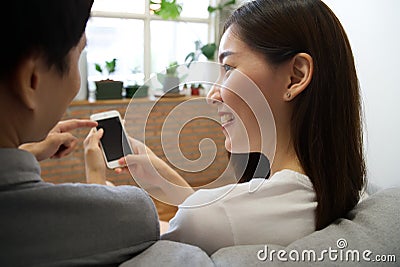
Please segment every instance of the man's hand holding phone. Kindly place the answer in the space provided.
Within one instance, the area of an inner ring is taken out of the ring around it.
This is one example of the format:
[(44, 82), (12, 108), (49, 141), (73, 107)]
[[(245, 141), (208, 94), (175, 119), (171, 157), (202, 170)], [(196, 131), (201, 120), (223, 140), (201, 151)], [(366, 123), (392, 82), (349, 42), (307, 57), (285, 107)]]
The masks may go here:
[(132, 154), (132, 149), (130, 144), (120, 116), (119, 112), (115, 110), (103, 112), (100, 113), (92, 114), (90, 118), (98, 123), (97, 130), (101, 129), (105, 130), (100, 141), (100, 146), (103, 153), (106, 164), (108, 168), (113, 169), (120, 167), (118, 160), (125, 155)]
[(106, 167), (102, 152), (100, 146), (100, 139), (102, 138), (104, 131), (101, 129), (97, 131), (94, 127), (89, 133), (84, 142), (85, 167), (86, 173), (86, 177), (87, 183), (103, 184), (104, 186), (106, 183)]
[(111, 169), (114, 169), (120, 167), (118, 160), (126, 154), (131, 154), (132, 150), (127, 138), (126, 133), (121, 121), (121, 117), (118, 111), (113, 110), (94, 114), (89, 117), (98, 124), (96, 128), (93, 128), (87, 137), (84, 143), (85, 151), (85, 156), (86, 178), (88, 183), (107, 184), (106, 177), (106, 166)]

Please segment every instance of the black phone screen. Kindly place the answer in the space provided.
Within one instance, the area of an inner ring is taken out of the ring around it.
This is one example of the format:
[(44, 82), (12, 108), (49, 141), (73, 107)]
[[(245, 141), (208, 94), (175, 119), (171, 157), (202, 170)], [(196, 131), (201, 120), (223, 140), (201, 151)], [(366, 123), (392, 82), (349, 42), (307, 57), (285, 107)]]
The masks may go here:
[(101, 143), (107, 159), (107, 161), (113, 161), (118, 159), (124, 156), (124, 150), (126, 154), (133, 154), (128, 144), (127, 138), (123, 131), (121, 123), (118, 117), (114, 117), (96, 121), (98, 122), (97, 130), (103, 128), (104, 132), (101, 141)]

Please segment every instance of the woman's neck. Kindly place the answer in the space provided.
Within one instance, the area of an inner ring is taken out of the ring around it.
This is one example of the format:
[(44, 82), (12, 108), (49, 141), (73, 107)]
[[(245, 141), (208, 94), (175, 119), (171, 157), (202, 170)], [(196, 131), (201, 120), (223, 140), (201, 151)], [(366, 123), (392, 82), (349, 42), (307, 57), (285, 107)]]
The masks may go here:
[(296, 155), (282, 155), (276, 154), (273, 163), (271, 167), (271, 175), (279, 171), (286, 169), (292, 170), (305, 175), (305, 173)]
[(271, 175), (281, 170), (286, 169), (292, 170), (302, 174), (306, 174), (303, 169), (298, 158), (292, 142), (288, 141), (291, 138), (281, 138), (281, 140), (278, 139), (275, 154), (274, 159), (271, 166)]

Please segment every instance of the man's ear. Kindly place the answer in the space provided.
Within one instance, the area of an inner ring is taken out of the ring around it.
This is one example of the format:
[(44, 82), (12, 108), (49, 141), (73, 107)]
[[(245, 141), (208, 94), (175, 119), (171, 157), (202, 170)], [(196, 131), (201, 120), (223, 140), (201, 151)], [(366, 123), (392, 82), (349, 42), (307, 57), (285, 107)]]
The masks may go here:
[(311, 81), (313, 73), (313, 59), (309, 54), (305, 53), (299, 53), (294, 56), (289, 63), (290, 73), (290, 82), (284, 95), (284, 101), (291, 101), (304, 90), (305, 90)]
[(38, 58), (32, 57), (26, 59), (20, 63), (15, 74), (15, 77), (13, 82), (14, 86), (14, 91), (16, 95), (20, 101), (26, 108), (30, 110), (34, 110), (37, 104), (36, 101), (36, 97), (39, 85), (38, 60)]

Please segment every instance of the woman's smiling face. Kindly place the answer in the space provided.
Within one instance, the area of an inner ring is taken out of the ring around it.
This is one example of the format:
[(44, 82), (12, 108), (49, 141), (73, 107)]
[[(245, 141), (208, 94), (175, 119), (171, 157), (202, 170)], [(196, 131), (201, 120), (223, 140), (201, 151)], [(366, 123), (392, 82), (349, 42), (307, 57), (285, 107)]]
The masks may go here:
[[(222, 37), (219, 50), (219, 61), (221, 65), (219, 78), (208, 94), (209, 103), (217, 105), (223, 131), (226, 137), (225, 146), (228, 151), (233, 153), (264, 152), (262, 148), (267, 140), (269, 148), (271, 141), (275, 142), (275, 127), (269, 104), (273, 112), (274, 103), (282, 102), (282, 92), (285, 87), (286, 81), (280, 73), (280, 67), (274, 67), (268, 64), (265, 58), (260, 54), (253, 50), (237, 37), (238, 36), (229, 27)], [(271, 139), (271, 134), (274, 135)]]

